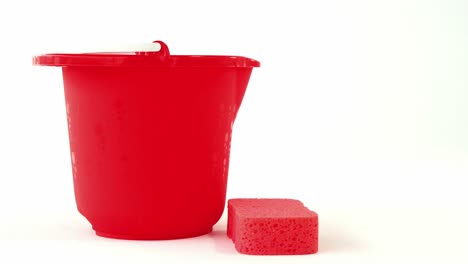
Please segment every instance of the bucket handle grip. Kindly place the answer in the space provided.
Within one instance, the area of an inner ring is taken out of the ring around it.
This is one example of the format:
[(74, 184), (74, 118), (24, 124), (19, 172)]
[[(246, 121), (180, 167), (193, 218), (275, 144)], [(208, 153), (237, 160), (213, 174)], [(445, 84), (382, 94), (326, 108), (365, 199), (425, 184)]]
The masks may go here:
[[(156, 56), (161, 57), (166, 57), (170, 56), (169, 48), (163, 41), (157, 40), (151, 43), (129, 44), (110, 47), (104, 48), (105, 47), (86, 48), (79, 51), (78, 54), (99, 53), (124, 53), (122, 54), (128, 53), (138, 55)], [(71, 52), (73, 54), (78, 52)]]
[(156, 56), (161, 57), (165, 57), (163, 58), (170, 56), (169, 48), (168, 47), (163, 41), (157, 40), (152, 42), (152, 43), (156, 43), (160, 46), (159, 50), (155, 51), (136, 51), (135, 54), (138, 55)]

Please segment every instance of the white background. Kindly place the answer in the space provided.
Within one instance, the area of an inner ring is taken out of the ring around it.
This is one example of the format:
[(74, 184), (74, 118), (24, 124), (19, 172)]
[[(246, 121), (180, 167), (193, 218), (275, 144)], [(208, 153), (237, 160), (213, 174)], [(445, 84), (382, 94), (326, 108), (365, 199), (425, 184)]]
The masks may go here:
[[(234, 1), (61, 1), (43, 0), (39, 1), (1, 1), (0, 6), (0, 197), (0, 263), (62, 261), (81, 263), (93, 261), (125, 263), (213, 262), (318, 263), (416, 263), (468, 263), (468, 199), (466, 179), (468, 175), (468, 108), (465, 103), (468, 95), (468, 2), (461, 0), (422, 0)], [(224, 216), (210, 235), (184, 240), (144, 242), (112, 240), (96, 237), (83, 217), (77, 213), (74, 202), (61, 74), (59, 68), (31, 67), (31, 55), (44, 52), (68, 50), (107, 44), (150, 42), (157, 39), (166, 41), (172, 54), (223, 54), (248, 56), (261, 61), (262, 67), (254, 70), (234, 128), (228, 191), (228, 197), (287, 197), (299, 199), (320, 215), (320, 251), (317, 255), (282, 257), (254, 257), (237, 254), (232, 243), (225, 237), (226, 221)]]

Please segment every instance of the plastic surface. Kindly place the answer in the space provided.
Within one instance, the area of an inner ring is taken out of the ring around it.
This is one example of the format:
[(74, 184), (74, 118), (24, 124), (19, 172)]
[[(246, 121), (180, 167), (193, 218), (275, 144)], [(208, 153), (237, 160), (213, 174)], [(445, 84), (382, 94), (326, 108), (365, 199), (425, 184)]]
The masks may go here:
[(33, 57), (33, 64), (37, 65), (52, 66), (113, 66), (120, 67), (124, 66), (129, 67), (260, 67), (260, 62), (249, 58), (238, 56), (186, 55), (170, 55), (169, 50), (166, 44), (160, 41), (154, 41), (162, 46), (158, 52), (145, 51), (143, 52), (121, 52), (117, 53), (107, 52), (85, 53), (77, 54), (47, 54)]
[[(242, 63), (234, 67), (227, 61), (238, 63), (238, 58), (216, 56), (209, 58), (211, 64), (197, 56), (184, 56), (184, 64), (172, 63), (162, 66), (163, 61), (172, 61), (174, 57), (163, 51), (162, 57), (150, 52), (138, 53), (128, 60), (121, 60), (121, 55), (44, 55), (34, 58), (34, 64), (63, 66), (63, 74), (75, 194), (78, 209), (89, 221), (98, 235), (107, 237), (129, 239), (169, 239), (190, 237), (208, 233), (221, 216), (224, 209), (226, 192), (232, 127), (245, 92), (253, 66), (258, 66), (258, 62), (248, 59), (253, 63), (247, 66)], [(99, 56), (93, 65), (91, 57)], [(154, 61), (155, 67), (149, 64), (150, 59)], [(193, 66), (188, 62), (193, 59)]]

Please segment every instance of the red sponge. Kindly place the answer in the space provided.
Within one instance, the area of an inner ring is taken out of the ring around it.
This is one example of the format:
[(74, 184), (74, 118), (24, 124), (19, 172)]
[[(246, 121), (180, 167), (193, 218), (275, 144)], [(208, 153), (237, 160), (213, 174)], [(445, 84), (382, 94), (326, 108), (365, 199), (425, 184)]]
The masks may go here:
[(228, 201), (228, 221), (227, 234), (233, 241), (237, 250), (241, 253), (253, 255), (288, 255), (311, 254), (318, 252), (318, 216), (315, 212), (308, 210), (301, 201), (290, 199), (232, 199)]

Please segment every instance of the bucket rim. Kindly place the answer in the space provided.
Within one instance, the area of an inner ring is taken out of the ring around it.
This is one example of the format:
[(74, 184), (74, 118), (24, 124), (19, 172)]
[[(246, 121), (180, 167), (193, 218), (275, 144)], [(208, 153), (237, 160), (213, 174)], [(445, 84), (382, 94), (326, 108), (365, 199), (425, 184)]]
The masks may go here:
[(155, 56), (150, 53), (139, 54), (138, 52), (115, 53), (109, 52), (100, 52), (98, 53), (55, 53), (33, 56), (33, 65), (46, 66), (95, 66), (118, 67), (228, 67), (243, 68), (260, 67), (260, 62), (253, 59), (241, 56), (217, 55), (177, 55)]

